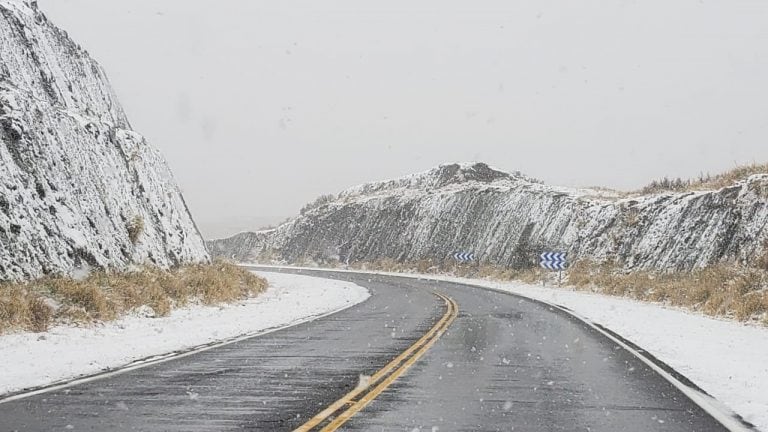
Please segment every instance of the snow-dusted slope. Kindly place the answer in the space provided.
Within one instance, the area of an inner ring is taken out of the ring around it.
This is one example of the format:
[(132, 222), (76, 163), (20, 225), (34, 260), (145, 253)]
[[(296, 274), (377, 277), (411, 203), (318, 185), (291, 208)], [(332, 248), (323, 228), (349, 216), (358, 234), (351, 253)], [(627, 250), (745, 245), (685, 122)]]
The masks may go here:
[[(35, 1), (0, 0), (0, 279), (25, 279), (53, 272), (68, 272), (84, 264), (121, 268), (134, 263), (152, 263), (164, 266), (178, 263), (208, 260), (207, 252), (169, 169), (161, 155), (138, 134), (133, 131), (100, 66), (61, 30), (52, 25), (38, 9)], [(145, 228), (135, 243), (130, 240), (127, 226), (133, 221), (142, 221)]]
[(482, 164), (466, 165), (452, 164), (404, 178), (358, 186), (341, 193), (336, 200), (313, 209), (272, 231), (240, 234), (230, 238), (208, 242), (211, 253), (243, 260), (272, 261), (294, 263), (306, 260), (354, 262), (391, 258), (399, 261), (448, 260), (454, 251), (473, 251), (483, 263), (517, 267), (533, 264), (541, 251), (567, 251), (571, 260), (583, 258), (601, 261), (615, 261), (629, 269), (685, 270), (729, 260), (748, 263), (762, 253), (768, 232), (768, 175), (757, 176), (718, 191), (662, 194), (622, 199), (607, 192), (549, 187), (517, 173), (506, 174)]

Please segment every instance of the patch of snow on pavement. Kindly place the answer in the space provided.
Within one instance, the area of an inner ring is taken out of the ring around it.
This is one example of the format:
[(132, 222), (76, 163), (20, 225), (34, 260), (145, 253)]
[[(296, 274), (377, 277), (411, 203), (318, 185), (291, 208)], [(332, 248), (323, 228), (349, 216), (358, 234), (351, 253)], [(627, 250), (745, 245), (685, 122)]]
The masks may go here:
[(117, 321), (86, 328), (58, 326), (45, 333), (17, 333), (0, 336), (0, 394), (46, 385), (63, 380), (96, 373), (108, 368), (116, 368), (147, 357), (156, 356), (205, 344), (301, 322), (311, 317), (335, 312), (362, 302), (370, 296), (367, 290), (353, 283), (295, 275), (256, 272), (269, 280), (270, 286), (266, 292), (256, 298), (223, 307), (194, 306), (173, 311), (167, 318), (143, 318), (140, 311)]

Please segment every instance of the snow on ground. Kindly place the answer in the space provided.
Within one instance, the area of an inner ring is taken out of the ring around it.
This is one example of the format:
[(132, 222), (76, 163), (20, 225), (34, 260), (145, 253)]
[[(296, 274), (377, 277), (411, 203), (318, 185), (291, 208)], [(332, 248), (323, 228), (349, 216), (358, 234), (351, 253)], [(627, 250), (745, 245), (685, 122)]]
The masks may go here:
[(257, 298), (222, 307), (194, 306), (173, 311), (170, 316), (162, 318), (148, 318), (137, 315), (88, 328), (62, 326), (53, 328), (47, 333), (19, 333), (0, 336), (0, 394), (46, 385), (63, 380), (99, 372), (105, 369), (123, 366), (135, 361), (197, 346), (305, 321), (313, 317), (338, 311), (363, 301), (370, 296), (367, 290), (352, 283), (303, 276), (269, 273), (256, 273), (270, 280), (270, 288)]
[(753, 326), (709, 317), (674, 308), (622, 298), (572, 290), (551, 288), (519, 283), (503, 283), (473, 279), (432, 276), (420, 276), (430, 278), (478, 285), (510, 292), (567, 307), (576, 313), (615, 332), (649, 352), (681, 373), (715, 398), (724, 403), (749, 422), (755, 424), (761, 431), (768, 431), (768, 341), (768, 328)]

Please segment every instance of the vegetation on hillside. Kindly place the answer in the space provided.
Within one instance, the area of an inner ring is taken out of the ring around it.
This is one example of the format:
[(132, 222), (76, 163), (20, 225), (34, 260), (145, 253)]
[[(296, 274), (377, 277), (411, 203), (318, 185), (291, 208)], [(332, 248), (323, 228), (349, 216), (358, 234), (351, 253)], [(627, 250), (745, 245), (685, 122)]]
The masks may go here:
[(313, 201), (307, 204), (300, 209), (300, 214), (303, 215), (312, 210), (318, 208), (335, 200), (337, 196), (330, 194), (322, 195), (317, 198)]
[(768, 174), (768, 164), (751, 164), (737, 167), (727, 172), (716, 175), (702, 174), (697, 179), (665, 178), (653, 181), (638, 191), (639, 193), (644, 194), (667, 192), (682, 192), (700, 190), (714, 190), (733, 185), (736, 182), (744, 180), (753, 175), (758, 174)]

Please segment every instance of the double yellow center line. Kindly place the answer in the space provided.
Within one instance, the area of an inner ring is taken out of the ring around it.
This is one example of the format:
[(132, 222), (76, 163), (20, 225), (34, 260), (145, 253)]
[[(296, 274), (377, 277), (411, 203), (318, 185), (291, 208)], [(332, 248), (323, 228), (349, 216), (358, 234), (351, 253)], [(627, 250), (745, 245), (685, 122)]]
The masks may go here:
[(456, 318), (458, 314), (458, 305), (454, 300), (441, 294), (435, 294), (445, 302), (446, 311), (439, 321), (423, 336), (406, 350), (373, 375), (365, 386), (360, 386), (329, 406), (293, 432), (310, 432), (324, 423), (328, 423), (319, 432), (328, 432), (335, 431), (369, 404), (385, 390), (399, 377), (421, 358), (444, 333)]

